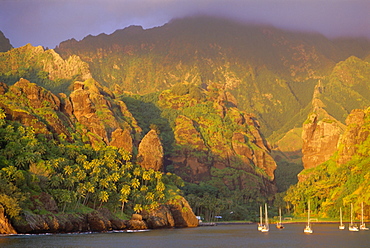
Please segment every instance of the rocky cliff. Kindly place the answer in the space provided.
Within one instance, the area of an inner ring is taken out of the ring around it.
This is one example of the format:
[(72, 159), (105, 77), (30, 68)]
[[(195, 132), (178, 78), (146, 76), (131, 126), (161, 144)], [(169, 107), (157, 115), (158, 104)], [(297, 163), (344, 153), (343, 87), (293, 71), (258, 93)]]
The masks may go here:
[(5, 215), (4, 213), (4, 209), (0, 203), (0, 234), (16, 234), (17, 232), (13, 227), (8, 219)]
[[(366, 124), (369, 119), (369, 110), (354, 109), (346, 119), (346, 129), (341, 136), (339, 140), (338, 147), (339, 152), (337, 162), (340, 166), (350, 161), (355, 154), (359, 153), (360, 145), (369, 138), (370, 132)], [(362, 152), (361, 153), (362, 155), (366, 155)]]
[[(337, 149), (334, 155), (324, 162), (313, 168), (303, 170), (300, 174), (300, 179), (298, 183), (289, 188), (285, 200), (294, 205), (296, 214), (304, 214), (306, 211), (306, 202), (311, 199), (311, 205), (319, 216), (336, 218), (339, 214), (338, 210), (341, 206), (345, 214), (350, 215), (350, 205), (353, 205), (353, 211), (354, 213), (361, 213), (361, 205), (364, 204), (364, 209), (368, 208), (367, 202), (370, 196), (369, 186), (370, 166), (369, 160), (370, 144), (370, 107), (363, 109), (354, 109), (346, 119), (346, 125), (336, 144)], [(359, 214), (356, 217), (361, 218)]]
[[(108, 90), (104, 90), (97, 82), (92, 79), (87, 80), (84, 82), (75, 82), (74, 89), (69, 97), (62, 94), (59, 97), (39, 86), (24, 79), (22, 79), (10, 87), (4, 84), (0, 84), (1, 99), (0, 106), (4, 109), (8, 119), (18, 121), (27, 126), (33, 126), (36, 132), (45, 134), (50, 136), (57, 135), (65, 135), (70, 140), (72, 136), (72, 132), (76, 131), (76, 124), (79, 124), (78, 132), (85, 137), (93, 146), (97, 147), (102, 144), (108, 145), (113, 144), (117, 147), (124, 148), (130, 153), (133, 148), (133, 142), (131, 134), (141, 130), (137, 125), (131, 114), (127, 115), (127, 109), (122, 101), (115, 101), (113, 95)], [(134, 123), (131, 125), (127, 122)]]
[(261, 134), (259, 123), (253, 114), (248, 114), (238, 109), (234, 99), (217, 86), (202, 91), (198, 88), (199, 92), (203, 97), (194, 97), (191, 92), (198, 90), (191, 85), (188, 93), (178, 95), (176, 87), (171, 91), (164, 91), (159, 97), (159, 105), (166, 109), (175, 109), (180, 113), (174, 121), (174, 150), (167, 159), (172, 163), (175, 172), (186, 181), (198, 184), (198, 183), (213, 180), (225, 185), (231, 190), (243, 190), (248, 188), (252, 185), (265, 195), (274, 193), (276, 189), (274, 182), (274, 172), (276, 168), (276, 164), (270, 154), (271, 150), (267, 142)]
[(12, 45), (10, 44), (10, 40), (6, 38), (4, 34), (0, 30), (0, 52), (6, 52), (11, 49), (12, 49)]
[(90, 71), (88, 65), (77, 56), (71, 56), (64, 60), (53, 49), (45, 50), (41, 46), (35, 47), (29, 44), (22, 47), (16, 48), (4, 53), (0, 53), (0, 61), (5, 62), (0, 68), (0, 73), (7, 73), (11, 72), (15, 75), (20, 72), (25, 73), (25, 68), (36, 71), (38, 73), (41, 71), (45, 72), (47, 77), (52, 80), (59, 79), (70, 79), (77, 76), (82, 80), (85, 80), (91, 77)]
[(150, 130), (143, 138), (140, 143), (138, 149), (138, 162), (141, 166), (147, 170), (152, 169), (156, 171), (163, 171), (163, 161), (164, 157), (163, 148), (160, 140), (155, 130)]
[(325, 89), (320, 80), (315, 88), (312, 103), (313, 110), (303, 125), (302, 138), (303, 142), (302, 151), (303, 156), (302, 158), (303, 164), (305, 169), (313, 168), (326, 161), (337, 151), (337, 147), (340, 136), (344, 130), (344, 125), (329, 114), (325, 109), (325, 105), (320, 98), (322, 94), (324, 94)]

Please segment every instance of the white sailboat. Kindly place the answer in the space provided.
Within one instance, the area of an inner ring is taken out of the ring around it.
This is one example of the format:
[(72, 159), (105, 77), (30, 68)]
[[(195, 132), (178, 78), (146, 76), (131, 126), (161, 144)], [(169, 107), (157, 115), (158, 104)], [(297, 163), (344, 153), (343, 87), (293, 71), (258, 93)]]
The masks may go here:
[(353, 205), (351, 202), (351, 221), (349, 227), (349, 231), (359, 231), (358, 227), (357, 226), (353, 224)]
[(285, 228), (284, 227), (282, 224), (281, 217), (281, 209), (279, 206), (279, 221), (276, 226), (276, 228), (281, 229)]
[(340, 230), (344, 230), (345, 228), (345, 226), (342, 221), (342, 209), (340, 206), (340, 223), (339, 228)]
[(265, 224), (261, 230), (259, 231), (264, 232), (269, 232), (269, 228), (268, 217), (267, 208), (267, 204), (265, 204)]
[(363, 207), (363, 203), (362, 201), (361, 208), (361, 221), (360, 230), (369, 230), (369, 228), (367, 228), (365, 224), (363, 218), (364, 220), (364, 212)]
[(262, 210), (262, 206), (260, 206), (260, 223), (258, 225), (258, 230), (261, 231), (264, 226), (262, 222), (263, 222), (263, 218), (262, 214), (263, 216)]
[(308, 201), (308, 219), (307, 224), (304, 230), (304, 233), (309, 233), (307, 234), (313, 233), (313, 231), (310, 224), (310, 201)]

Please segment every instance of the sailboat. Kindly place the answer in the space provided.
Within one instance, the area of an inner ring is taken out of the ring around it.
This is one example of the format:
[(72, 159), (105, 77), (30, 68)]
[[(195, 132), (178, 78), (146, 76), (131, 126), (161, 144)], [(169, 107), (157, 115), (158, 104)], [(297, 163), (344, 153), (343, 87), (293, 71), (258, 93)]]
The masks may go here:
[(265, 224), (261, 230), (259, 231), (264, 232), (269, 232), (269, 228), (268, 217), (267, 208), (267, 204), (265, 204)]
[(264, 226), (262, 222), (263, 222), (262, 206), (260, 206), (260, 223), (258, 225), (258, 230), (261, 231), (262, 230)]
[(310, 224), (310, 201), (308, 201), (308, 219), (307, 224), (304, 230), (304, 233), (313, 233), (313, 231)]
[(350, 221), (349, 231), (359, 231), (358, 227), (357, 226), (353, 224), (353, 205), (351, 202), (351, 223)]
[(361, 208), (361, 221), (360, 230), (369, 230), (369, 228), (367, 228), (364, 222), (363, 218), (364, 218), (363, 203), (362, 201)]
[(282, 224), (281, 217), (281, 208), (279, 208), (279, 222), (277, 223), (276, 228), (281, 229), (285, 228), (284, 227)]
[(345, 228), (345, 226), (342, 221), (342, 209), (340, 206), (340, 223), (339, 228), (340, 230), (344, 230)]

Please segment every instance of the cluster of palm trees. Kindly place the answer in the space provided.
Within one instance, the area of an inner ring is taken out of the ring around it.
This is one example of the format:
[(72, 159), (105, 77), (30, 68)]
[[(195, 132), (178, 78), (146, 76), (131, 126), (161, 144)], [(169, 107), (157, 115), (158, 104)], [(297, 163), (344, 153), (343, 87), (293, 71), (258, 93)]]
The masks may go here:
[[(0, 195), (9, 198), (4, 209), (17, 215), (23, 207), (27, 208), (26, 196), (46, 192), (53, 196), (58, 204), (60, 211), (72, 210), (84, 205), (93, 208), (105, 206), (113, 210), (124, 210), (127, 203), (131, 211), (140, 212), (145, 209), (154, 209), (161, 203), (175, 196), (178, 190), (174, 182), (183, 183), (177, 176), (170, 173), (164, 175), (161, 171), (146, 170), (131, 161), (131, 154), (127, 153), (124, 149), (108, 146), (95, 150), (91, 146), (78, 141), (71, 143), (61, 139), (60, 142), (37, 136), (31, 127), (27, 128), (14, 123), (8, 123), (4, 121), (5, 116), (1, 114), (0, 133), (0, 185), (1, 183)], [(16, 190), (21, 196), (17, 198), (13, 197)]]

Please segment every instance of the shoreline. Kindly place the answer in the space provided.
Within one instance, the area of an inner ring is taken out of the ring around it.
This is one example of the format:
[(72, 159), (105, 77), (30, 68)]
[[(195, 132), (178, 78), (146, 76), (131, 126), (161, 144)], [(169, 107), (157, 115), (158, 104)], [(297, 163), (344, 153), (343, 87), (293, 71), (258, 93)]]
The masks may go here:
[[(258, 223), (256, 222), (251, 222), (245, 221), (247, 222), (207, 222), (199, 223), (199, 227), (203, 226), (207, 226), (226, 225), (258, 225)], [(311, 224), (334, 224), (338, 223), (339, 225), (339, 221), (310, 221)], [(307, 221), (301, 221), (293, 222), (295, 221), (291, 221), (287, 222), (283, 222), (280, 224), (307, 224)], [(350, 224), (350, 221), (344, 221), (341, 223), (346, 224)], [(276, 223), (270, 223), (270, 225), (276, 225)], [(354, 222), (354, 224), (359, 224), (359, 222)], [(367, 223), (366, 221), (363, 223)]]

